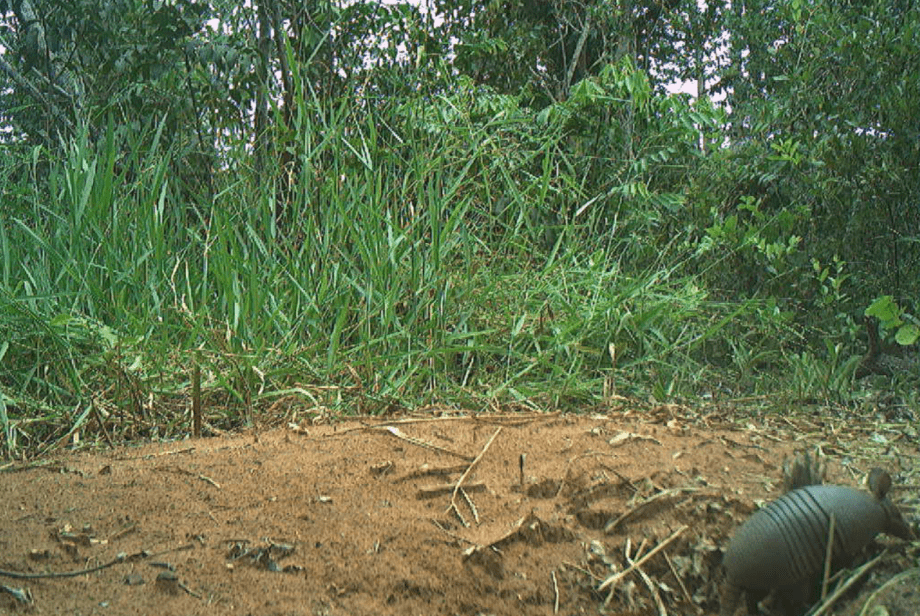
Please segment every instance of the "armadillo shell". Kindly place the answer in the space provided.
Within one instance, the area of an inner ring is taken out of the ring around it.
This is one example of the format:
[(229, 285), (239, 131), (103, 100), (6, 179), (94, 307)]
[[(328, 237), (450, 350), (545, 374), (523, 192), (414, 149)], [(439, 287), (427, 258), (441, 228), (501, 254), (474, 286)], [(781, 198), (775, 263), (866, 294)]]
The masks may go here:
[(798, 489), (788, 493), (752, 515), (738, 530), (729, 545), (723, 561), (729, 582), (739, 587), (749, 589), (765, 589), (787, 586), (805, 580), (823, 568), (831, 516), (835, 518), (834, 562), (838, 564), (849, 560), (885, 528), (886, 513), (881, 503), (868, 493), (844, 486), (816, 485)]

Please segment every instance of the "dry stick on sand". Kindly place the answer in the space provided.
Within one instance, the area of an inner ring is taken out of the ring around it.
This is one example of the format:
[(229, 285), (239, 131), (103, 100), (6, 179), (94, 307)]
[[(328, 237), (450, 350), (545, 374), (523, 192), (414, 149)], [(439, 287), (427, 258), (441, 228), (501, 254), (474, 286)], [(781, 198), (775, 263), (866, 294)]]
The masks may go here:
[(477, 526), (480, 522), (479, 514), (474, 502), (468, 494), (466, 489), (461, 488), (459, 492), (463, 496), (464, 500), (469, 508), (473, 514), (475, 523), (476, 522)]
[(679, 528), (666, 539), (659, 544), (647, 554), (631, 565), (623, 571), (613, 575), (606, 579), (598, 588), (599, 591), (617, 583), (633, 570), (639, 567), (669, 544), (689, 527), (685, 525)]
[(394, 420), (373, 424), (364, 424), (357, 426), (336, 431), (332, 436), (339, 436), (357, 431), (376, 430), (390, 430), (390, 428), (399, 425), (426, 423), (460, 421), (470, 421), (470, 416), (459, 416), (437, 417), (413, 418)]
[(0, 577), (7, 577), (15, 579), (45, 579), (77, 577), (98, 571), (118, 564), (137, 561), (176, 551), (187, 550), (195, 548), (193, 544), (185, 544), (185, 545), (161, 551), (156, 553), (148, 552), (145, 550), (129, 555), (120, 552), (114, 559), (100, 565), (88, 568), (73, 571), (57, 572), (29, 573), (12, 571), (0, 570)]
[[(668, 554), (665, 552), (663, 555), (673, 576), (677, 581), (688, 604), (692, 604), (694, 603), (691, 596), (686, 587), (682, 579), (678, 574)], [(697, 612), (702, 614), (702, 609), (697, 606)]]
[[(655, 585), (649, 576), (644, 571), (641, 567), (635, 565), (635, 569), (642, 579), (653, 598), (658, 608), (658, 612), (659, 616), (667, 616), (667, 611), (662, 600), (660, 595), (657, 591)], [(627, 556), (627, 560), (632, 565), (635, 563)]]
[(480, 452), (470, 464), (455, 485), (451, 498), (450, 505), (446, 511), (454, 511), (462, 521), (463, 518), (456, 503), (456, 499), (462, 485), (473, 469), (482, 458), (503, 428), (499, 426), (484, 446)]
[(654, 504), (663, 499), (678, 496), (685, 493), (697, 492), (701, 489), (693, 487), (685, 487), (666, 490), (658, 493), (646, 499), (634, 507), (623, 514), (615, 520), (607, 524), (604, 529), (605, 533), (611, 533), (622, 523), (627, 519), (635, 515), (641, 510)]
[(334, 436), (338, 436), (352, 432), (365, 430), (388, 429), (392, 426), (423, 423), (462, 421), (496, 424), (515, 427), (538, 420), (552, 418), (558, 416), (562, 413), (558, 411), (550, 413), (533, 413), (528, 415), (508, 414), (487, 415), (483, 416), (473, 415), (456, 415), (441, 417), (414, 417), (387, 421), (370, 425), (366, 424), (337, 431)]
[[(425, 448), (440, 452), (467, 460), (471, 460), (469, 456), (441, 447), (420, 439), (406, 435), (396, 427), (390, 426), (383, 428), (393, 436), (419, 447)], [(475, 460), (471, 463), (475, 465)]]
[[(445, 484), (443, 485), (424, 486), (418, 489), (418, 498), (431, 498), (440, 496), (444, 494), (453, 492), (453, 485)], [(468, 499), (467, 492), (478, 492), (485, 491), (487, 487), (486, 483), (478, 480), (477, 482), (469, 483), (464, 486), (463, 492)]]
[(560, 598), (558, 584), (555, 569), (551, 573), (551, 577), (553, 585), (554, 595), (554, 608), (553, 613), (558, 615), (559, 609)]
[(142, 455), (121, 457), (114, 458), (119, 461), (145, 460), (165, 456), (195, 453), (196, 449), (195, 445), (177, 450), (172, 450)]

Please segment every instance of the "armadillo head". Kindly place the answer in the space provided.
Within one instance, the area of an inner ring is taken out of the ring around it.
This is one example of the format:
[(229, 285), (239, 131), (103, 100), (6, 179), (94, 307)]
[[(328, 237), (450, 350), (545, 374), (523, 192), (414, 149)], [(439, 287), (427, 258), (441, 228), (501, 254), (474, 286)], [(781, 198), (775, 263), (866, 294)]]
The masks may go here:
[(892, 484), (890, 475), (881, 468), (872, 468), (868, 476), (868, 485), (873, 494), (883, 507), (886, 517), (885, 526), (883, 531), (887, 534), (907, 540), (915, 539), (915, 534), (898, 509), (887, 496)]
[(886, 497), (880, 501), (886, 514), (886, 520), (884, 532), (890, 535), (907, 540), (914, 540), (915, 534), (896, 506)]

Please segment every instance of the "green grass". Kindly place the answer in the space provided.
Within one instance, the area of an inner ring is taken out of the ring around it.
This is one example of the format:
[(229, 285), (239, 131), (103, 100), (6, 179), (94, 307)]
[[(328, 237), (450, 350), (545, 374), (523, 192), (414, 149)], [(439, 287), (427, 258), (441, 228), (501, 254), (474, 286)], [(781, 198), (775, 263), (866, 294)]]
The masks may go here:
[[(760, 300), (728, 301), (713, 295), (682, 232), (663, 244), (593, 207), (588, 181), (551, 126), (544, 135), (521, 138), (522, 118), (499, 110), (478, 121), (449, 104), (452, 115), (437, 122), (420, 103), (372, 113), (347, 105), (324, 105), (312, 98), (291, 126), (276, 125), (275, 142), (291, 146), (299, 163), (296, 177), (271, 165), (256, 165), (246, 147), (229, 148), (211, 200), (193, 199), (176, 178), (183, 153), (161, 147), (157, 125), (143, 138), (111, 124), (95, 147), (84, 134), (59, 152), (11, 150), (0, 180), (9, 201), (0, 218), (0, 426), (6, 456), (30, 455), (81, 437), (88, 440), (176, 437), (189, 433), (189, 379), (195, 362), (201, 361), (207, 419), (215, 428), (233, 428), (253, 421), (344, 413), (378, 413), (439, 402), (477, 409), (509, 401), (539, 408), (578, 409), (601, 403), (606, 391), (661, 400), (706, 394), (730, 380), (733, 396), (791, 386), (789, 381), (767, 382), (762, 373), (782, 371), (784, 343), (795, 338), (787, 317)], [(844, 370), (813, 378), (804, 353), (794, 363), (800, 389), (841, 393), (847, 379)]]

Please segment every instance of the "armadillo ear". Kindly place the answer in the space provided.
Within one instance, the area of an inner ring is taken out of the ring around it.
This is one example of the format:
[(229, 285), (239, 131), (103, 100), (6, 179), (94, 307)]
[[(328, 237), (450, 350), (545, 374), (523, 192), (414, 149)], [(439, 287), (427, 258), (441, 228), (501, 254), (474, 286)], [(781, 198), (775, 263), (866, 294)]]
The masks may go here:
[(875, 497), (880, 500), (884, 498), (891, 488), (892, 482), (890, 475), (884, 470), (880, 468), (874, 468), (870, 470), (867, 481), (869, 488)]

